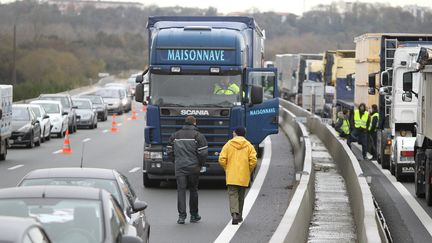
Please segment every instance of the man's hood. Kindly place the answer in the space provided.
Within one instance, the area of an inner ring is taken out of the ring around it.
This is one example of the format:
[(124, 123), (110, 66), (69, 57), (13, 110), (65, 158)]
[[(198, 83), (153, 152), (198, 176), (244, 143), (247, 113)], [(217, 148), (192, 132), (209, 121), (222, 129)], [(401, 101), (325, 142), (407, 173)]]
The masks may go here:
[(233, 147), (238, 150), (242, 149), (248, 146), (249, 142), (243, 137), (242, 136), (238, 136), (230, 140), (229, 144)]

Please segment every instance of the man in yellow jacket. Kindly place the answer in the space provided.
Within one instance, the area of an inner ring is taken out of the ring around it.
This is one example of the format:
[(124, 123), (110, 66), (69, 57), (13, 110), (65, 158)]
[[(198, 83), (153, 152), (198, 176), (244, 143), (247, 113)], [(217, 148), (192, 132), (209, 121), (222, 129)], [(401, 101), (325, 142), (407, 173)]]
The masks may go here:
[(224, 146), (219, 156), (219, 164), (224, 168), (226, 176), (226, 181), (229, 197), (230, 210), (232, 217), (232, 224), (235, 225), (243, 221), (242, 214), (246, 188), (249, 186), (251, 174), (256, 166), (257, 154), (253, 145), (245, 138), (246, 130), (242, 126), (233, 130), (233, 139), (229, 140)]

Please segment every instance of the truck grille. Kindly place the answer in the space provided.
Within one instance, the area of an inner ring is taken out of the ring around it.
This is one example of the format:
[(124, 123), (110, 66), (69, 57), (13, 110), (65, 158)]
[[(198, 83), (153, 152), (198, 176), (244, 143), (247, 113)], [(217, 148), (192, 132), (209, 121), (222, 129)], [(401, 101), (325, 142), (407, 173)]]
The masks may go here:
[[(209, 148), (209, 152), (208, 161), (218, 161), (218, 156), (223, 146), (228, 140), (231, 137), (230, 132), (230, 124), (229, 117), (196, 117), (197, 121), (197, 126), (200, 132), (206, 137), (208, 144)], [(164, 153), (166, 150), (166, 146), (168, 142), (169, 138), (172, 134), (180, 129), (184, 126), (184, 121), (185, 117), (179, 116), (160, 116), (161, 130), (161, 135)], [(164, 160), (168, 160), (167, 159), (164, 155)]]

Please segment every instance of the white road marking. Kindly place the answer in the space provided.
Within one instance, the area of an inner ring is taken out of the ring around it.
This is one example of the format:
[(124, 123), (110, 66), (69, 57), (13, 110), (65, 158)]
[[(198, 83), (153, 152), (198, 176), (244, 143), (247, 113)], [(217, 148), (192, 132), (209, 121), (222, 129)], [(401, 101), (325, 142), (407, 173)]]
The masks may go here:
[(136, 172), (141, 169), (140, 167), (136, 167), (132, 169), (128, 172), (130, 173), (132, 173)]
[(106, 133), (110, 130), (106, 129), (102, 131), (102, 133)]
[(25, 165), (19, 164), (21, 165), (18, 165), (8, 168), (8, 170), (14, 170), (24, 166)]
[(82, 142), (85, 142), (83, 143), (90, 141), (92, 139), (89, 138), (84, 139)]
[(384, 171), (377, 162), (377, 161), (374, 160), (370, 162), (372, 162), (386, 177), (393, 185), (399, 192), (400, 194), (411, 208), (431, 236), (432, 236), (432, 219), (417, 201), (411, 193), (407, 190), (405, 186), (399, 182), (397, 181), (395, 177), (391, 175), (390, 171), (386, 169)]
[[(252, 207), (258, 196), (268, 171), (271, 160), (271, 141), (268, 136), (264, 141), (264, 156), (261, 163), (258, 174), (256, 176), (252, 186), (249, 190), (245, 199), (243, 213), (243, 218), (245, 221)], [(225, 243), (230, 242), (242, 224), (240, 223), (237, 225), (232, 225), (230, 220), (227, 224), (223, 230), (214, 242), (217, 243)]]
[(60, 150), (54, 151), (53, 154), (58, 154), (62, 152), (63, 150), (61, 148)]

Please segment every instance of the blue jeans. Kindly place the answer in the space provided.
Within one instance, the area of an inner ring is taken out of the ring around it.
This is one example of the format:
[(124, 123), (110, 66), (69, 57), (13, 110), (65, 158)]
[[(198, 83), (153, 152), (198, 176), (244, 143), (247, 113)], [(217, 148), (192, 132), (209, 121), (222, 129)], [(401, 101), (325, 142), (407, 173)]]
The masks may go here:
[(362, 145), (362, 153), (363, 159), (365, 159), (367, 154), (368, 148), (368, 137), (367, 130), (365, 129), (354, 128), (351, 133), (347, 140), (347, 143), (350, 148), (351, 148), (351, 143), (353, 142), (357, 142)]

